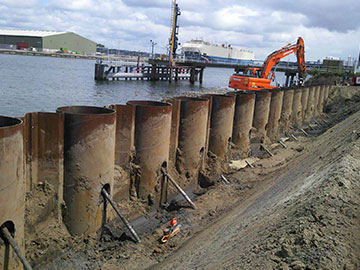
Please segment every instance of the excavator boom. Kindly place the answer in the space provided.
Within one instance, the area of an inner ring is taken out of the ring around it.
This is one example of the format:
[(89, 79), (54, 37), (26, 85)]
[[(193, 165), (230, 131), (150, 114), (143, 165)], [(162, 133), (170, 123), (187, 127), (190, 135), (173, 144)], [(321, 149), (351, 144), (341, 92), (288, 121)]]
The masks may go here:
[(295, 52), (297, 57), (298, 71), (301, 78), (306, 71), (305, 59), (304, 44), (303, 38), (299, 37), (296, 44), (288, 44), (280, 49), (275, 51), (268, 56), (265, 61), (260, 73), (259, 77), (254, 77), (243, 75), (232, 75), (230, 78), (229, 87), (237, 89), (250, 90), (271, 89), (276, 87), (270, 85), (272, 78), (274, 74), (269, 78), (270, 73), (274, 67), (279, 63), (281, 59)]

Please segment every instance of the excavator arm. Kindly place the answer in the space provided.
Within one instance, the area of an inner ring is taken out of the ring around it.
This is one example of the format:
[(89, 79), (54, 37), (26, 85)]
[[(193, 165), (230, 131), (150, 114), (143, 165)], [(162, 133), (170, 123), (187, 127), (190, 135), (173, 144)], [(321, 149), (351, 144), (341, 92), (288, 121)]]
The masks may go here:
[(281, 59), (291, 54), (296, 52), (297, 57), (298, 69), (300, 76), (304, 74), (306, 70), (305, 59), (304, 46), (304, 42), (303, 40), (300, 36), (296, 44), (290, 44), (290, 43), (280, 49), (276, 51), (275, 51), (268, 56), (264, 63), (262, 71), (259, 78), (263, 78), (268, 79), (268, 77), (273, 67), (279, 63)]

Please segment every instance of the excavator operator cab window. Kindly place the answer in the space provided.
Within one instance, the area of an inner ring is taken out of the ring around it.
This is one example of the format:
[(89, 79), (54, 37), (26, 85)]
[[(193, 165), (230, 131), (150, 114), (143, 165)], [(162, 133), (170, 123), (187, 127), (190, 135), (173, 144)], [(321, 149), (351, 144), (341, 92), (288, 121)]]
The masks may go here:
[(252, 75), (253, 71), (252, 69), (246, 69), (245, 71), (245, 75), (252, 76), (253, 74)]
[(259, 78), (260, 76), (261, 70), (259, 69), (255, 71), (255, 77)]

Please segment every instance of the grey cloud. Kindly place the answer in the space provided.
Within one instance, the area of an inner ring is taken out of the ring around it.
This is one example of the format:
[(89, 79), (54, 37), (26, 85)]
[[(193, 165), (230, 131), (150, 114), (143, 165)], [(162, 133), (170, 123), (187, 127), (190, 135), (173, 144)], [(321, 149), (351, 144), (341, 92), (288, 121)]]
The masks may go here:
[(354, 0), (345, 0), (341, 1), (333, 0), (309, 0), (295, 1), (279, 0), (267, 1), (255, 0), (248, 3), (248, 5), (253, 8), (263, 7), (270, 10), (278, 10), (296, 13), (300, 13), (306, 16), (309, 20), (306, 26), (313, 27), (319, 27), (334, 31), (344, 32), (357, 29), (360, 25), (360, 1)]
[[(307, 50), (307, 57), (311, 59), (318, 59), (332, 54), (345, 57), (350, 53), (357, 54), (360, 19), (360, 0), (347, 0), (340, 2), (332, 0), (326, 1), (322, 0), (314, 1), (307, 0), (299, 2), (280, 0), (265, 1), (255, 0), (251, 1), (227, 0), (178, 0), (182, 13), (180, 17), (180, 43), (196, 37), (201, 37), (212, 42), (223, 43), (227, 42), (235, 46), (242, 47), (254, 50), (257, 59), (263, 59), (267, 54), (300, 36), (304, 37)], [(170, 30), (170, 0), (65, 0), (61, 1), (51, 0), (47, 5), (39, 5), (40, 0), (30, 0), (34, 8), (24, 8), (21, 0), (0, 0), (0, 10), (2, 14), (0, 22), (0, 28), (24, 28), (38, 30), (44, 29), (49, 30), (74, 31), (91, 39), (111, 47), (130, 49), (150, 50), (149, 40), (154, 39), (158, 44), (156, 50), (164, 53)]]

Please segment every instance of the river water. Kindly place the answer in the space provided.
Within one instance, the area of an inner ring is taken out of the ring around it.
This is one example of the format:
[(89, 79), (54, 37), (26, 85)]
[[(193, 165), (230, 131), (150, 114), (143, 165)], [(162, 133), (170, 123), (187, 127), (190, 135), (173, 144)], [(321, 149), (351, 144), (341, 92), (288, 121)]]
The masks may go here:
[(0, 54), (0, 115), (18, 117), (28, 112), (42, 111), (47, 112), (54, 112), (58, 106), (83, 105), (103, 106), (111, 104), (123, 104), (127, 101), (136, 99), (159, 100), (169, 97), (177, 96), (184, 92), (193, 91), (232, 90), (227, 87), (229, 78), (234, 69), (205, 68), (203, 85), (196, 82), (193, 86), (187, 80), (170, 83), (166, 81), (151, 82), (147, 81), (117, 81), (95, 82), (94, 77), (95, 60), (74, 59)]

